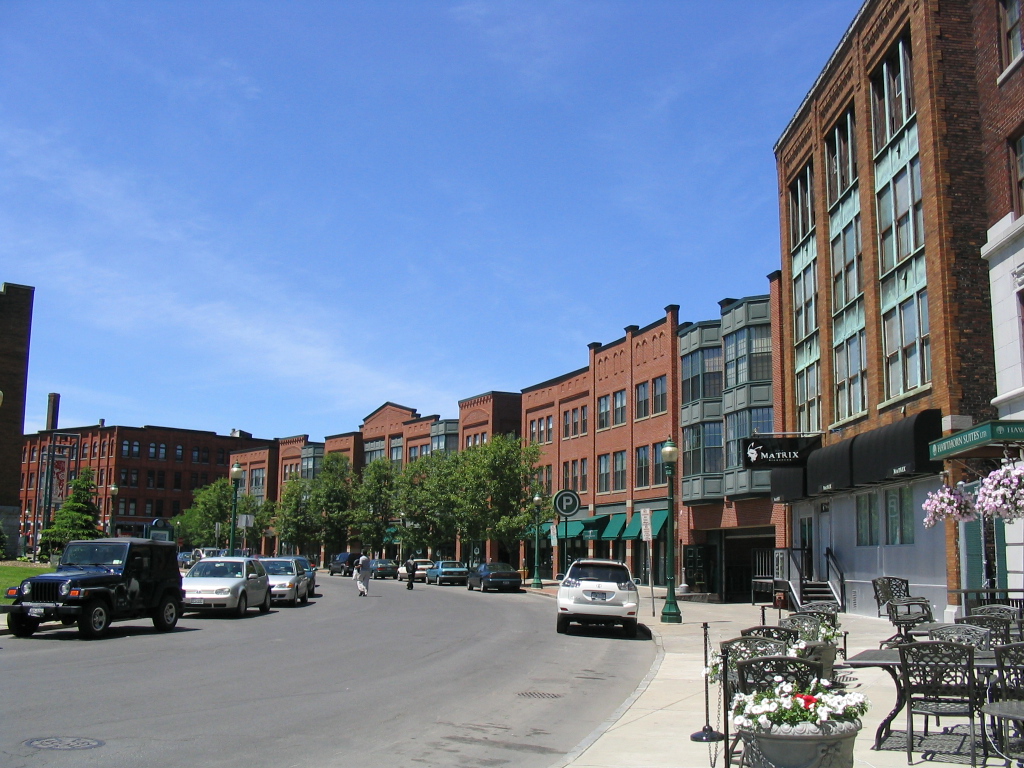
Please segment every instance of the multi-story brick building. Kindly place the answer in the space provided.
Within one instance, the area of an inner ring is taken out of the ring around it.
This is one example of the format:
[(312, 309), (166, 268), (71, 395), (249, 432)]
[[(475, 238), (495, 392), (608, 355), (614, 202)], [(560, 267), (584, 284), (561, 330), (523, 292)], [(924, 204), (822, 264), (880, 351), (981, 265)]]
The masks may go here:
[(924, 528), (921, 507), (927, 493), (941, 485), (943, 465), (928, 460), (928, 442), (990, 416), (994, 385), (988, 279), (978, 251), (985, 238), (982, 134), (974, 63), (975, 43), (970, 1), (867, 0), (775, 146), (778, 169), (782, 238), (779, 340), (781, 361), (775, 399), (784, 431), (822, 435), (822, 447), (809, 456), (803, 478), (778, 496), (792, 504), (792, 537), (802, 555), (790, 557), (790, 582), (844, 572), (848, 611), (875, 613), (870, 580), (880, 574), (909, 577), (913, 593), (926, 596), (938, 607), (948, 606), (947, 589), (960, 586), (955, 525)]
[[(24, 428), (26, 394), (34, 289), (27, 286), (4, 283), (0, 288), (0, 524), (7, 535), (7, 555), (13, 554), (18, 543), (19, 497), (19, 449)], [(0, 552), (1, 559), (5, 552)]]
[(786, 542), (786, 511), (784, 505), (773, 505), (770, 498), (771, 470), (745, 468), (742, 447), (745, 438), (775, 432), (772, 381), (772, 329), (769, 295), (721, 300), (720, 319), (681, 324), (678, 332), (681, 363), (680, 398), (680, 424), (682, 429), (680, 479), (684, 518), (683, 530), (685, 582), (692, 591), (713, 593), (723, 600), (749, 600), (751, 592), (752, 564), (757, 553), (767, 553)]
[(522, 394), (518, 393), (492, 391), (459, 401), (459, 413), (460, 447), (467, 448), (486, 442), (496, 434), (520, 436)]
[[(677, 402), (678, 376), (676, 345), (679, 306), (669, 305), (662, 318), (642, 328), (631, 324), (623, 338), (606, 344), (590, 343), (588, 366), (522, 390), (522, 433), (524, 438), (541, 446), (540, 477), (548, 492), (569, 488), (578, 492), (587, 514), (558, 526), (558, 543), (552, 560), (549, 545), (550, 525), (546, 525), (540, 554), (545, 574), (574, 558), (584, 556), (614, 557), (628, 561), (635, 572), (645, 578), (652, 572), (655, 583), (664, 583), (667, 540), (664, 526), (668, 516), (667, 481), (660, 453), (667, 438), (679, 439)], [(652, 511), (653, 555), (650, 559), (640, 539), (640, 508)], [(523, 562), (533, 562), (533, 541), (523, 542)]]
[(59, 504), (63, 488), (86, 467), (92, 468), (102, 527), (112, 535), (141, 535), (152, 521), (159, 518), (169, 519), (190, 507), (194, 491), (220, 478), (228, 477), (231, 454), (238, 449), (249, 450), (268, 443), (238, 429), (227, 436), (205, 431), (153, 426), (136, 427), (108, 426), (102, 421), (96, 425), (57, 429), (56, 426), (22, 438), (20, 491), (21, 533), (30, 542), (33, 533), (44, 528)]

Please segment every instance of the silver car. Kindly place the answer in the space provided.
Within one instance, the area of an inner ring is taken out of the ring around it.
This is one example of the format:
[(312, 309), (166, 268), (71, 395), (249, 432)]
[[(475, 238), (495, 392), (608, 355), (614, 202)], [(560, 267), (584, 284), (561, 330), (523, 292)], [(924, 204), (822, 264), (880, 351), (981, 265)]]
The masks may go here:
[(270, 581), (271, 591), (271, 599), (277, 601), (283, 601), (294, 607), (300, 602), (305, 605), (308, 601), (311, 588), (305, 568), (298, 558), (280, 557), (282, 558), (261, 558), (259, 562), (267, 572)]
[(239, 617), (244, 616), (250, 605), (258, 605), (261, 613), (269, 612), (272, 599), (269, 578), (266, 571), (259, 560), (246, 557), (207, 557), (195, 564), (182, 579), (182, 587), (185, 593), (182, 612), (204, 612), (213, 610), (232, 611)]

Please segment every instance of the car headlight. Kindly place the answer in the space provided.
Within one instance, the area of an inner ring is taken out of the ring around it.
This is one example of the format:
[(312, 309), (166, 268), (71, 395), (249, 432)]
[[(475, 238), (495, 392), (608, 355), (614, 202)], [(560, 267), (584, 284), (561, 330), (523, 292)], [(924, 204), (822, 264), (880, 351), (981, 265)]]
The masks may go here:
[(65, 581), (60, 584), (58, 588), (59, 594), (62, 596), (67, 596), (71, 589), (71, 581)]
[(31, 594), (31, 582), (27, 580), (21, 584), (21, 594), (25, 597), (29, 597)]
[(223, 587), (215, 589), (215, 595), (224, 596), (231, 594), (231, 588)]

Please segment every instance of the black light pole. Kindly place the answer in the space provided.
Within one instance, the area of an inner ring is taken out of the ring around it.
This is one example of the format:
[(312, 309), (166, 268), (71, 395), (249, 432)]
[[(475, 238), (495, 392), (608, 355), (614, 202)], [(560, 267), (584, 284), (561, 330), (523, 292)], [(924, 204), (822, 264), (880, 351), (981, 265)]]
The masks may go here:
[(108, 514), (107, 527), (107, 532), (108, 536), (113, 537), (115, 532), (115, 527), (114, 516), (117, 500), (117, 496), (119, 492), (119, 488), (116, 484), (112, 484), (107, 488), (110, 495), (110, 509)]
[(239, 488), (240, 481), (243, 475), (244, 471), (240, 463), (236, 461), (232, 466), (230, 470), (230, 478), (232, 482), (234, 490), (230, 526), (228, 556), (230, 557), (234, 556), (235, 546), (235, 539), (237, 520), (237, 508)]
[(530, 588), (539, 589), (543, 589), (543, 583), (540, 576), (539, 567), (539, 547), (540, 535), (539, 531), (540, 519), (540, 512), (543, 500), (539, 493), (534, 496), (533, 500), (535, 516), (534, 537), (534, 558), (533, 579)]
[[(710, 723), (709, 682), (708, 676), (704, 675), (704, 682), (705, 704), (705, 724), (702, 730), (691, 735), (691, 741), (698, 742), (711, 743), (721, 741), (725, 739), (725, 735), (713, 729)], [(704, 647), (704, 664), (706, 670), (709, 662), (709, 625), (707, 621), (702, 624)]]
[(661, 455), (668, 483), (667, 550), (666, 564), (668, 573), (666, 579), (667, 589), (666, 600), (661, 616), (661, 623), (674, 623), (678, 624), (682, 622), (681, 612), (676, 601), (675, 588), (675, 516), (674, 476), (676, 463), (678, 456), (678, 449), (670, 437), (663, 446)]

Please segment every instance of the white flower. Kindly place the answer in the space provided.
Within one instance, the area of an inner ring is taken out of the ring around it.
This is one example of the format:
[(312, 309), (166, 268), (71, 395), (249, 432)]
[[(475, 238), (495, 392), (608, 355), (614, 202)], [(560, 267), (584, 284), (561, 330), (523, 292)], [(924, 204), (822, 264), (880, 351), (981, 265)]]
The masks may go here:
[(763, 728), (768, 728), (771, 724), (769, 720), (766, 715), (761, 715), (758, 719), (758, 724)]

